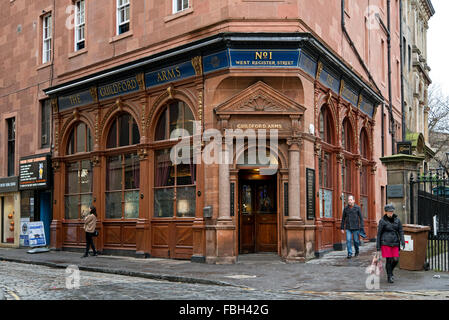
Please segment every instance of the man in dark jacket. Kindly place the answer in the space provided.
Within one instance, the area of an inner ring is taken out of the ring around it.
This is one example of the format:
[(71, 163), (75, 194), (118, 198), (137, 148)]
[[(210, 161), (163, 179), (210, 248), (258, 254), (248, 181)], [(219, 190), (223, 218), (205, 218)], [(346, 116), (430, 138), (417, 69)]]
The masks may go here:
[(346, 241), (348, 254), (347, 258), (350, 259), (352, 256), (352, 246), (351, 242), (353, 237), (355, 252), (355, 256), (359, 256), (359, 241), (360, 229), (364, 229), (363, 218), (361, 213), (361, 209), (357, 204), (356, 206), (354, 198), (351, 194), (348, 198), (348, 206), (345, 207), (343, 211), (341, 226), (341, 231), (344, 235), (346, 229)]

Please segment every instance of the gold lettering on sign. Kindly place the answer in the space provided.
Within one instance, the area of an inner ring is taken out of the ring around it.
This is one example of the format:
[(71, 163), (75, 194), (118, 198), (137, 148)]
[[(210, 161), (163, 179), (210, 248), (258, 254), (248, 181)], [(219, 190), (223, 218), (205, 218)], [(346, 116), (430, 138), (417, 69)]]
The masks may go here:
[(272, 60), (272, 52), (263, 51), (257, 52), (256, 50), (255, 55), (255, 60), (268, 60), (266, 59)]
[(125, 93), (129, 91), (134, 90), (138, 87), (138, 82), (134, 79), (128, 79), (130, 80), (125, 80), (105, 86), (100, 88), (99, 92), (101, 97), (104, 97), (122, 93)]
[(168, 69), (158, 72), (157, 77), (157, 81), (159, 82), (168, 81), (179, 78), (181, 77), (181, 73), (178, 66), (175, 68)]
[(282, 129), (283, 127), (283, 125), (278, 123), (274, 124), (267, 124), (263, 123), (259, 124), (251, 123), (239, 123), (241, 124), (237, 124), (236, 127), (238, 129)]
[(77, 95), (73, 95), (69, 97), (70, 102), (72, 106), (74, 105), (81, 104), (81, 98), (79, 94), (75, 94)]

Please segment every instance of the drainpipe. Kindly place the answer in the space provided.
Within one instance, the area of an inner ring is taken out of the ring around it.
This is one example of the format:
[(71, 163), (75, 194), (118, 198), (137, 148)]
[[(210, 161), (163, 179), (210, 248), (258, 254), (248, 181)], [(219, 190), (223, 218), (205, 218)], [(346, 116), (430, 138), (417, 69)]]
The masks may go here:
[(401, 97), (401, 101), (402, 123), (402, 141), (406, 141), (406, 127), (405, 110), (404, 89), (403, 64), (404, 64), (403, 58), (404, 56), (404, 50), (406, 50), (407, 49), (403, 47), (403, 30), (402, 17), (403, 11), (402, 4), (402, 0), (399, 0), (399, 5), (400, 27), (400, 73)]
[(388, 80), (389, 102), (390, 124), (390, 132), (392, 140), (392, 155), (395, 154), (395, 144), (396, 140), (395, 137), (394, 122), (392, 106), (392, 89), (391, 76), (392, 72), (391, 67), (391, 10), (390, 5), (391, 7), (391, 0), (387, 0), (387, 18), (388, 36), (387, 40), (388, 44)]

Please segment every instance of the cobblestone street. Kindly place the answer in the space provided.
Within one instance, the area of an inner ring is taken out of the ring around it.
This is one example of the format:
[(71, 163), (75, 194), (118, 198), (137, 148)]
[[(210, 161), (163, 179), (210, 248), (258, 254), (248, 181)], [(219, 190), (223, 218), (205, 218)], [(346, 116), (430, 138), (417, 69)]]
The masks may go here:
[(396, 299), (400, 300), (421, 299), (449, 299), (449, 292), (444, 291), (384, 292), (352, 292), (296, 290), (264, 290), (231, 286), (225, 286), (193, 284), (163, 281), (102, 273), (80, 271), (79, 289), (66, 289), (66, 270), (51, 268), (43, 266), (6, 262), (1, 261), (0, 266), (0, 296), (7, 300), (122, 300), (176, 300), (180, 299), (189, 300), (287, 300), (295, 299), (308, 300), (324, 299), (329, 300), (385, 300)]

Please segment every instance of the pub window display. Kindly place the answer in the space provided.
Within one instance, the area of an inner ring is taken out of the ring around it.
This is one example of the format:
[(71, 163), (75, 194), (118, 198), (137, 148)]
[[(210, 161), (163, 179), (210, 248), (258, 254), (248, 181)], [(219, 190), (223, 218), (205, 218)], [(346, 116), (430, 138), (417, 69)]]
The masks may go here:
[[(138, 218), (139, 211), (140, 173), (140, 161), (136, 150), (133, 150), (111, 155), (106, 158), (106, 190), (105, 194), (106, 202), (106, 219), (134, 219)], [(137, 145), (140, 141), (140, 135), (137, 124), (133, 117), (128, 114), (124, 113), (116, 116), (113, 120), (107, 140), (107, 150), (112, 152), (117, 148), (128, 146)]]
[[(185, 157), (177, 164), (171, 161), (170, 153), (177, 141), (176, 139), (169, 148), (160, 149), (155, 151), (154, 211), (154, 217), (194, 217), (196, 205), (196, 166), (193, 162), (193, 150), (191, 147), (188, 155), (182, 154), (180, 149), (173, 149), (176, 155)], [(168, 140), (171, 132), (177, 129), (185, 129), (191, 137), (193, 130), (193, 124), (194, 118), (191, 110), (184, 102), (176, 101), (167, 105), (160, 116), (156, 127), (155, 140), (160, 141)]]
[[(70, 161), (70, 157), (66, 164), (65, 204), (65, 219), (81, 219), (82, 212), (86, 211), (92, 202), (92, 193), (93, 189), (92, 180), (92, 165), (90, 159), (87, 158), (74, 161)], [(66, 153), (69, 156), (78, 154), (91, 152), (93, 148), (93, 142), (91, 132), (88, 126), (84, 123), (81, 122), (74, 126), (69, 136)]]

